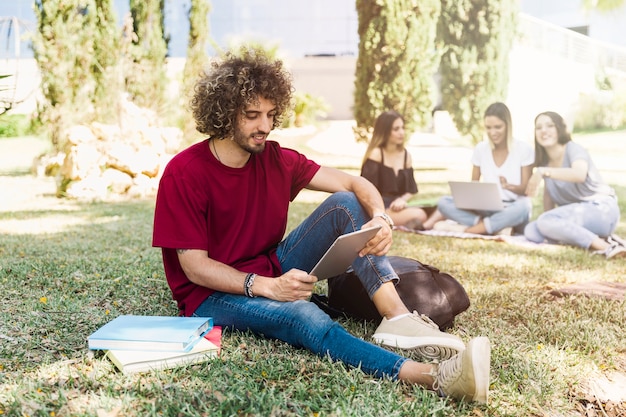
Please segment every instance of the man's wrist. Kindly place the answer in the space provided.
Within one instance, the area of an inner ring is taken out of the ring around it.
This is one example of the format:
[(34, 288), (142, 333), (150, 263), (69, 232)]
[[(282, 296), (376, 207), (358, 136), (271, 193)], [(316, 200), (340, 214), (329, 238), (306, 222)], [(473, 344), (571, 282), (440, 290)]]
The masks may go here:
[(394, 223), (392, 219), (387, 213), (383, 212), (384, 213), (378, 213), (373, 215), (374, 219), (375, 217), (379, 217), (383, 219), (388, 225), (391, 228), (389, 229), (393, 229), (394, 227)]
[(253, 292), (252, 289), (256, 276), (256, 274), (252, 273), (248, 273), (245, 278), (244, 283), (244, 293), (247, 297), (252, 298), (256, 297)]

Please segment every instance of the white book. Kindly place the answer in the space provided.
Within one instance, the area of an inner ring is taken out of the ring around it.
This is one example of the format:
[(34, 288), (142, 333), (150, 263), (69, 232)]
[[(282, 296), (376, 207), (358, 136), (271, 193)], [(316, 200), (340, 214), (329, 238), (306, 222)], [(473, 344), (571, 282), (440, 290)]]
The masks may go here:
[(221, 328), (216, 325), (205, 337), (201, 338), (189, 352), (153, 351), (127, 350), (108, 350), (106, 355), (120, 371), (126, 374), (168, 369), (179, 366), (205, 362), (219, 355), (221, 344)]

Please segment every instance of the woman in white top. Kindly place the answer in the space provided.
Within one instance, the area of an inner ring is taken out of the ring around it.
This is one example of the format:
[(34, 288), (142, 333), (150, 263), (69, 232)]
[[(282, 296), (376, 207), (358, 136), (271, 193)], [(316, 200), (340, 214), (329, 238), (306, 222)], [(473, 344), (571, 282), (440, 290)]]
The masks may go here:
[[(438, 208), (424, 224), (424, 229), (430, 229), (439, 221), (447, 218), (455, 221), (461, 226), (454, 229), (471, 233), (492, 235), (508, 228), (515, 228), (520, 234), (529, 220), (532, 206), (532, 201), (525, 194), (528, 181), (531, 176), (534, 160), (534, 153), (530, 144), (512, 138), (512, 120), (509, 108), (503, 103), (497, 102), (490, 105), (485, 112), (484, 122), (488, 140), (479, 143), (475, 148), (471, 160), (473, 165), (471, 181), (478, 181), (500, 183), (500, 192), (505, 208), (500, 211), (487, 211), (465, 210), (457, 208), (451, 196), (443, 196), (438, 203)], [(434, 229), (445, 229), (440, 226)]]

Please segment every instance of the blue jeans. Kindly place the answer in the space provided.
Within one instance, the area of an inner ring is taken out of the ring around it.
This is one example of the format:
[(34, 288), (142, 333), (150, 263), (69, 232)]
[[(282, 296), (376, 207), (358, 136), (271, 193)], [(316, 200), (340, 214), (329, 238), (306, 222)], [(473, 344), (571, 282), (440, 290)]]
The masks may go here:
[(524, 227), (529, 222), (532, 206), (532, 202), (530, 198), (526, 197), (521, 197), (509, 204), (501, 211), (473, 211), (460, 209), (455, 206), (452, 196), (443, 196), (438, 203), (438, 209), (445, 217), (465, 226), (474, 226), (482, 219), (487, 233), (493, 234), (507, 227), (513, 227), (521, 233)]
[(537, 219), (526, 226), (524, 234), (528, 240), (538, 243), (547, 242), (567, 244), (588, 249), (595, 238), (608, 236), (615, 230), (620, 218), (620, 213), (618, 204), (615, 198), (609, 196), (592, 201), (568, 204), (554, 208), (541, 214)]
[[(199, 307), (193, 315), (213, 318), (214, 324), (242, 331), (248, 330), (263, 336), (284, 341), (296, 347), (305, 348), (322, 357), (326, 356), (354, 367), (359, 367), (366, 373), (379, 377), (397, 378), (401, 367), (407, 359), (397, 354), (353, 336), (310, 301), (280, 302), (261, 297), (253, 298), (220, 292), (210, 295)], [(347, 192), (331, 194), (303, 223), (296, 228), (279, 244), (277, 254), (284, 272), (294, 267), (309, 272), (338, 235), (359, 229), (369, 218), (354, 195)], [(370, 295), (374, 294), (384, 282), (399, 280), (387, 258), (368, 256), (356, 259), (352, 266)]]

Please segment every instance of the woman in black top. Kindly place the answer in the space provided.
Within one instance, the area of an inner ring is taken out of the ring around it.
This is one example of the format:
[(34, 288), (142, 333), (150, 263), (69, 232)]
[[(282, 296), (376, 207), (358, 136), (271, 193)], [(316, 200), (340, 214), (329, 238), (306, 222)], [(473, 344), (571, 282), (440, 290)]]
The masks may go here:
[(375, 123), (372, 138), (365, 153), (361, 170), (361, 175), (373, 183), (382, 195), (385, 205), (387, 214), (391, 217), (395, 225), (416, 229), (420, 229), (427, 216), (425, 211), (418, 207), (408, 206), (407, 202), (419, 191), (414, 178), (411, 155), (405, 147), (405, 134), (403, 117), (395, 111), (387, 111), (378, 116)]

